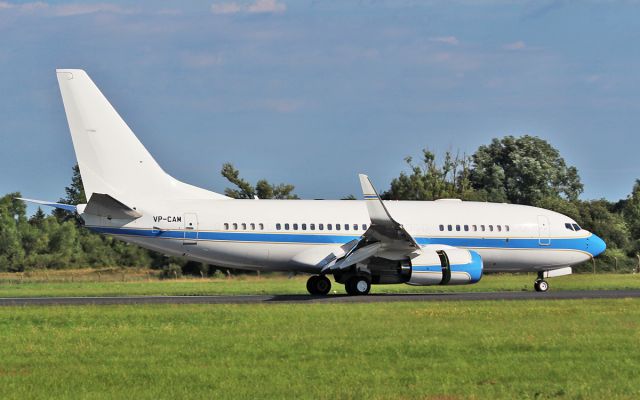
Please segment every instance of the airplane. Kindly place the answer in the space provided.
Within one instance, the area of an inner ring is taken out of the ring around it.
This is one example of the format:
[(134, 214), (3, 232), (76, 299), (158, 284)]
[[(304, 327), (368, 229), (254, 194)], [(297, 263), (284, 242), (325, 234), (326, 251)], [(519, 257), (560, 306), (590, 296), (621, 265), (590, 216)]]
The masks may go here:
[(81, 69), (58, 69), (57, 76), (74, 148), (88, 203), (73, 205), (28, 199), (23, 200), (77, 212), (88, 229), (165, 254), (223, 267), (262, 271), (279, 271), (310, 274), (306, 287), (311, 295), (327, 295), (331, 289), (330, 275), (351, 295), (367, 295), (373, 285), (391, 284), (428, 285), (458, 285), (478, 283), (484, 272), (536, 272), (534, 290), (545, 293), (549, 288), (547, 278), (572, 274), (572, 266), (589, 260), (605, 251), (606, 245), (602, 239), (581, 227), (572, 219), (559, 213), (530, 206), (444, 199), (432, 201), (383, 201), (367, 176), (358, 175), (364, 200), (240, 200), (184, 183), (167, 174), (154, 159), (87, 74)]

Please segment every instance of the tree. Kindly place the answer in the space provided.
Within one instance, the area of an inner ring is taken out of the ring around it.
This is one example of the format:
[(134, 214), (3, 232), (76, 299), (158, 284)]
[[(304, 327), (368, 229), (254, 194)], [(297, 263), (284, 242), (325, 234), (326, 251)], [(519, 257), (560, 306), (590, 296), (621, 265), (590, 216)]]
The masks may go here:
[(401, 200), (432, 200), (440, 198), (460, 198), (468, 200), (476, 199), (476, 195), (471, 187), (470, 180), (470, 159), (466, 156), (454, 155), (450, 152), (446, 152), (443, 163), (438, 165), (435, 154), (427, 149), (423, 149), (423, 159), (421, 164), (414, 164), (411, 156), (405, 159), (410, 169), (410, 173), (401, 172), (399, 177), (393, 179), (390, 189), (381, 196), (386, 199)]
[(620, 210), (629, 227), (630, 234), (634, 240), (640, 239), (640, 180), (636, 180), (631, 193), (627, 198), (627, 199), (620, 202)]
[(24, 250), (22, 246), (20, 231), (20, 226), (26, 223), (26, 208), (23, 202), (14, 198), (21, 197), (20, 193), (10, 193), (0, 199), (0, 271), (14, 271), (21, 270), (24, 257)]
[(501, 139), (493, 139), (491, 144), (481, 147), (472, 155), (473, 165), (470, 176), (470, 180), (474, 189), (482, 191), (488, 200), (500, 202), (507, 201), (512, 203), (533, 205), (548, 196), (562, 197), (568, 200), (576, 200), (583, 189), (577, 170), (574, 166), (568, 167), (558, 151), (543, 139), (533, 136), (525, 135), (520, 137), (508, 136)]
[(225, 163), (222, 168), (221, 173), (226, 179), (238, 188), (234, 189), (229, 188), (225, 189), (225, 195), (237, 199), (252, 199), (256, 196), (261, 199), (298, 199), (298, 196), (292, 193), (296, 186), (289, 184), (277, 184), (279, 185), (270, 184), (267, 180), (262, 179), (257, 182), (255, 187), (245, 180), (241, 178), (238, 170), (230, 163)]
[[(80, 172), (79, 165), (75, 164), (71, 171), (73, 171), (71, 184), (65, 188), (66, 197), (59, 199), (60, 203), (73, 205), (86, 204), (87, 202), (81, 175)], [(53, 213), (61, 222), (73, 219), (78, 227), (82, 225), (82, 220), (74, 213), (60, 209), (55, 209)]]

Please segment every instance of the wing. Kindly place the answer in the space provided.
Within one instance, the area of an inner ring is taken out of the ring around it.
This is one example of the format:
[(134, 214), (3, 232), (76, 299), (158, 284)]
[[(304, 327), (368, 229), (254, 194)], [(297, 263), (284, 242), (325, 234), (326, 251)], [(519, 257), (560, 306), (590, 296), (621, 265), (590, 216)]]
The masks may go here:
[(402, 259), (420, 251), (420, 246), (412, 236), (392, 217), (375, 189), (366, 175), (360, 174), (359, 177), (371, 222), (370, 226), (357, 243), (342, 257), (324, 267), (322, 271), (343, 269), (376, 256), (392, 259)]

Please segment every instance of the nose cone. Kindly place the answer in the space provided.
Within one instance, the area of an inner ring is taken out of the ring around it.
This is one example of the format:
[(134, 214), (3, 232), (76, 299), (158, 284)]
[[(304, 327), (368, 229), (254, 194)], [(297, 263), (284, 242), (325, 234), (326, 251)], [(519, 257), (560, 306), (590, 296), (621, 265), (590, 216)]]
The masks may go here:
[(606, 249), (606, 244), (601, 238), (594, 234), (593, 234), (589, 237), (588, 241), (588, 245), (587, 245), (589, 253), (590, 253), (595, 257), (599, 255), (605, 251)]

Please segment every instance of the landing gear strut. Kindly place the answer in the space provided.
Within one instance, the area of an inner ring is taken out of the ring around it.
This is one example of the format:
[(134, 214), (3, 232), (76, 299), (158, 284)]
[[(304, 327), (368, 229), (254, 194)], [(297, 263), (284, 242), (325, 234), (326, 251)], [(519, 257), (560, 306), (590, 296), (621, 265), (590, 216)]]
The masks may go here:
[(365, 275), (357, 275), (351, 277), (346, 281), (345, 286), (346, 291), (350, 295), (364, 295), (368, 294), (371, 288), (371, 281), (369, 277)]
[(549, 287), (549, 286), (546, 280), (544, 280), (544, 275), (543, 271), (538, 273), (538, 278), (534, 283), (534, 289), (538, 292), (544, 292), (548, 291)]
[(310, 294), (315, 295), (326, 295), (330, 292), (331, 286), (331, 281), (324, 275), (314, 275), (309, 278), (307, 282), (307, 289)]

